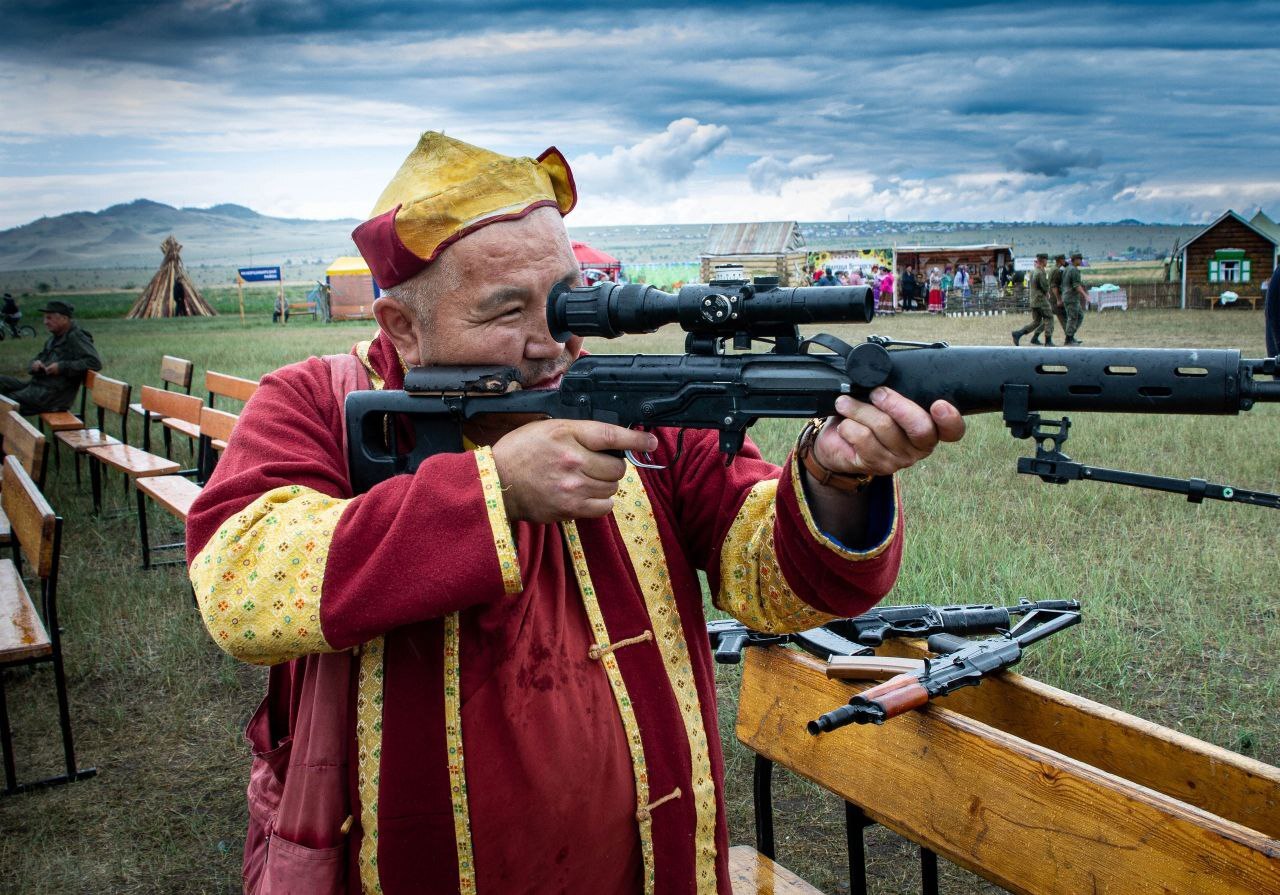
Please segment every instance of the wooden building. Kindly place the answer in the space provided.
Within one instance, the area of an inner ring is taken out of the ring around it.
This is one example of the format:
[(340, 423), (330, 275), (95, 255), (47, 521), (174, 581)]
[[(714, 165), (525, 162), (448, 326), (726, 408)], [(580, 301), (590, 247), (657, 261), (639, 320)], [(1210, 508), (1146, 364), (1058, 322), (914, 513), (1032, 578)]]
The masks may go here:
[(1246, 306), (1260, 307), (1263, 287), (1275, 268), (1280, 250), (1280, 236), (1269, 231), (1270, 218), (1255, 218), (1257, 225), (1230, 210), (1181, 247), (1179, 258), (1181, 277), (1181, 308), (1212, 307), (1224, 292), (1234, 292)]
[(796, 221), (785, 222), (763, 222), (713, 225), (709, 233), (707, 245), (700, 257), (701, 264), (700, 277), (703, 282), (709, 282), (714, 277), (714, 268), (719, 265), (740, 265), (747, 277), (776, 276), (782, 285), (805, 285), (805, 270), (807, 259), (803, 238)]

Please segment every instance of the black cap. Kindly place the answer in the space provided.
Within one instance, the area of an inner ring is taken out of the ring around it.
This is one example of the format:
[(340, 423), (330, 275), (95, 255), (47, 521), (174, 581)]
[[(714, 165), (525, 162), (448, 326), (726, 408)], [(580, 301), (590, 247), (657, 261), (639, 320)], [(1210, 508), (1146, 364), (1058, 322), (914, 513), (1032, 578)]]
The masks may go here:
[(68, 317), (74, 316), (74, 308), (71, 304), (58, 300), (52, 300), (47, 302), (46, 306), (39, 309), (40, 313), (55, 313), (64, 315)]
[(1037, 260), (1044, 260), (1046, 261), (1050, 259), (1048, 253), (1039, 253), (1035, 256)]

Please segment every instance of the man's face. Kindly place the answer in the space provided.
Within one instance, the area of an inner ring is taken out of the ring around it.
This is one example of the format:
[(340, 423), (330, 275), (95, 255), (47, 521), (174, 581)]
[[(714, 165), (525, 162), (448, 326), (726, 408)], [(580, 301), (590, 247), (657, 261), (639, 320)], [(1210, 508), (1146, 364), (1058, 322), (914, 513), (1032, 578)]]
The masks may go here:
[(1043, 269), (1046, 265), (1046, 260), (1038, 258), (1035, 261), (1035, 267), (1038, 269)]
[(50, 312), (43, 313), (43, 322), (45, 327), (52, 335), (57, 336), (61, 335), (69, 330), (71, 323), (71, 319), (66, 315), (60, 313)]
[(489, 225), (449, 246), (436, 263), (445, 262), (452, 268), (440, 279), (441, 287), (432, 297), (431, 327), (417, 326), (418, 359), (405, 355), (406, 362), (439, 365), (503, 365), (517, 368), (524, 388), (556, 388), (563, 373), (581, 352), (582, 339), (576, 336), (563, 345), (552, 340), (546, 322), (546, 299), (556, 283), (579, 284), (580, 272), (559, 213), (553, 209), (541, 208), (521, 219)]

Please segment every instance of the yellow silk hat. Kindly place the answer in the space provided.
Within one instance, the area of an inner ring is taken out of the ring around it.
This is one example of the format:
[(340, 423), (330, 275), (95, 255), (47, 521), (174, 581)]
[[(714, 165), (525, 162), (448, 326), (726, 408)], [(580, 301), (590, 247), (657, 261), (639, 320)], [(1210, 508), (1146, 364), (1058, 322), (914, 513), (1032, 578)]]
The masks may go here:
[(379, 198), (369, 219), (354, 230), (352, 236), (380, 288), (389, 288), (407, 280), (425, 268), (451, 243), (489, 224), (519, 218), (540, 207), (556, 207), (564, 216), (576, 205), (577, 195), (572, 173), (565, 157), (552, 146), (535, 159), (527, 157), (512, 158), (460, 141), (437, 132), (425, 132)]

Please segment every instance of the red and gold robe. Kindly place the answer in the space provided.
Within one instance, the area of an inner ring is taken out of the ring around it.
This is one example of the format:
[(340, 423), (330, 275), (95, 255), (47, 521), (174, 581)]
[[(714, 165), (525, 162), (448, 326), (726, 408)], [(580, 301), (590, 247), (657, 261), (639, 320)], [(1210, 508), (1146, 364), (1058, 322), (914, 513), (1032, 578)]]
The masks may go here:
[[(288, 684), (301, 656), (344, 650), (356, 652), (356, 703), (349, 716), (351, 819), (332, 818), (350, 893), (730, 893), (713, 663), (707, 644), (699, 570), (705, 571), (716, 605), (755, 629), (789, 632), (867, 610), (889, 590), (901, 556), (901, 512), (893, 480), (874, 480), (870, 543), (852, 550), (817, 530), (795, 464), (767, 464), (751, 444), (726, 467), (714, 432), (688, 432), (679, 461), (664, 471), (627, 468), (610, 517), (551, 525), (508, 521), (490, 448), (431, 457), (412, 475), (398, 476), (354, 497), (346, 478), (340, 408), (326, 362), (314, 358), (267, 375), (248, 404), (213, 477), (193, 507), (187, 524), (190, 573), (205, 624), (219, 646), (243, 661), (272, 665), (278, 704), (263, 706), (249, 732), (256, 753), (282, 748), (299, 695)], [(375, 387), (401, 388), (403, 367), (382, 336), (355, 349)], [(659, 430), (658, 461), (674, 456), (675, 432)], [(326, 843), (276, 841), (270, 845), (303, 854)]]

